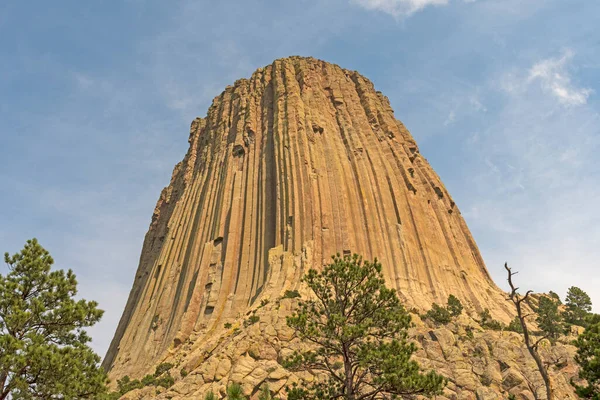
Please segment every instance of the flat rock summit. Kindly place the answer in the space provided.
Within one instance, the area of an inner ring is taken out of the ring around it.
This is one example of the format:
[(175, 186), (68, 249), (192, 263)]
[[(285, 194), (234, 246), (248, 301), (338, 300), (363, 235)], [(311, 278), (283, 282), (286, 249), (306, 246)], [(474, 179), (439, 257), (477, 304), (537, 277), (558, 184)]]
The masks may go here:
[[(229, 86), (212, 103), (205, 118), (197, 118), (191, 124), (188, 153), (175, 167), (170, 184), (161, 193), (145, 240), (130, 296), (103, 364), (114, 380), (126, 375), (140, 378), (162, 362), (172, 363), (176, 384), (167, 391), (137, 390), (126, 398), (196, 399), (209, 390), (222, 393), (228, 381), (241, 382), (247, 395), (253, 395), (264, 381), (276, 392), (291, 383), (315, 379), (307, 373), (290, 373), (277, 361), (301, 344), (284, 322), (296, 300), (283, 296), (288, 290), (306, 291), (299, 280), (309, 268), (319, 268), (330, 261), (333, 254), (357, 253), (368, 259), (378, 258), (389, 286), (396, 288), (406, 307), (416, 313), (428, 310), (433, 302), (444, 304), (451, 293), (460, 299), (466, 309), (461, 323), (431, 331), (416, 315), (412, 335), (420, 345), (419, 362), (451, 378), (444, 399), (506, 399), (509, 392), (528, 400), (527, 391), (540, 380), (517, 334), (510, 332), (485, 332), (471, 317), (487, 308), (497, 320), (508, 322), (515, 315), (512, 305), (491, 279), (476, 244), (456, 204), (404, 125), (395, 118), (388, 99), (360, 74), (314, 58), (292, 57), (278, 60)], [(462, 342), (463, 326), (477, 327), (473, 343)], [(572, 348), (558, 346), (553, 350), (571, 358)], [(259, 317), (258, 323), (247, 324), (250, 313)], [(559, 393), (564, 378), (556, 378)]]

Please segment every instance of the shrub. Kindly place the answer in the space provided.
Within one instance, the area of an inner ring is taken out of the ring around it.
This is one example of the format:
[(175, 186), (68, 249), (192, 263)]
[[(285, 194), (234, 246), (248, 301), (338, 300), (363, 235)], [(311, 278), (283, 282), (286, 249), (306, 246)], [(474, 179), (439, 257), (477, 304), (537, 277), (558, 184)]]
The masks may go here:
[(232, 324), (228, 322), (224, 324), (224, 328), (227, 329), (228, 329), (232, 328)]
[(173, 366), (173, 364), (169, 363), (162, 363), (157, 366), (155, 371), (154, 376), (157, 377), (170, 370)]
[(446, 308), (442, 307), (435, 303), (433, 303), (431, 309), (425, 314), (425, 318), (430, 319), (436, 323), (443, 324), (448, 324), (451, 320), (451, 315), (450, 311)]
[(463, 308), (462, 304), (458, 298), (451, 294), (448, 298), (447, 303), (447, 308), (451, 316), (455, 317), (459, 316), (462, 312)]
[(217, 400), (217, 398), (215, 394), (211, 391), (205, 395), (204, 400)]
[(504, 326), (500, 321), (494, 320), (491, 316), (489, 309), (486, 308), (479, 314), (480, 318), (480, 325), (485, 328), (487, 328), (493, 330), (501, 330), (505, 327)]
[(156, 377), (153, 375), (146, 375), (141, 381), (142, 385), (145, 386), (155, 385), (156, 381)]
[(168, 373), (166, 373), (156, 379), (155, 385), (157, 386), (161, 386), (165, 388), (167, 388), (171, 387), (174, 383), (174, 378)]
[(125, 376), (118, 380), (117, 379), (118, 393), (122, 395), (126, 393), (135, 389), (142, 388), (143, 384), (137, 379), (133, 380), (132, 381), (128, 375), (125, 375)]
[(469, 339), (473, 339), (474, 337), (473, 328), (471, 326), (467, 326), (466, 328), (465, 326), (466, 337)]
[(284, 293), (283, 298), (289, 299), (294, 298), (296, 298), (300, 297), (298, 290), (286, 290)]
[(227, 387), (227, 394), (228, 400), (245, 400), (245, 398), (243, 395), (243, 391), (241, 385), (237, 383), (232, 383), (231, 385)]
[(248, 319), (248, 320), (245, 321), (245, 325), (248, 326), (252, 325), (260, 320), (260, 317), (255, 315), (251, 315)]
[(506, 329), (510, 331), (515, 332), (522, 334), (523, 333), (523, 329), (519, 319), (518, 317), (515, 317), (509, 324)]
[(183, 367), (180, 371), (180, 375), (183, 379), (184, 378), (189, 374), (187, 370), (184, 368)]

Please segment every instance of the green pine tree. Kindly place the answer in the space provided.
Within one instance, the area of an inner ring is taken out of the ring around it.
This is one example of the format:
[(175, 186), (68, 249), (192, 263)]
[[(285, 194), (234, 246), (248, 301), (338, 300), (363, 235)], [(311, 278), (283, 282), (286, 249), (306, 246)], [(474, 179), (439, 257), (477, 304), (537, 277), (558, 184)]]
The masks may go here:
[(460, 316), (463, 310), (463, 306), (459, 299), (453, 295), (452, 294), (448, 296), (447, 305), (447, 309), (452, 317), (455, 317)]
[(568, 290), (565, 302), (566, 309), (564, 318), (567, 323), (572, 325), (585, 326), (585, 320), (591, 311), (592, 307), (592, 303), (588, 294), (578, 287), (570, 287)]
[(596, 400), (600, 400), (600, 315), (588, 316), (588, 326), (584, 332), (579, 336), (575, 342), (577, 349), (577, 353), (575, 357), (576, 362), (580, 365), (579, 377), (587, 381), (587, 386), (579, 386), (575, 385), (577, 393), (581, 398)]
[(106, 393), (106, 376), (98, 364), (100, 359), (88, 345), (91, 340), (84, 329), (98, 322), (103, 312), (97, 308), (97, 302), (73, 299), (77, 292), (77, 281), (72, 271), (52, 270), (53, 260), (49, 253), (34, 239), (28, 241), (20, 252), (12, 256), (6, 253), (4, 259), (10, 271), (4, 276), (0, 274), (0, 399), (97, 399)]
[(246, 398), (244, 397), (242, 388), (240, 384), (236, 383), (231, 383), (227, 388), (227, 399), (230, 400), (245, 400)]
[(515, 316), (513, 320), (511, 321), (507, 327), (507, 330), (518, 333), (523, 334), (523, 329), (520, 321), (518, 317), (519, 316)]
[(411, 357), (416, 350), (416, 346), (407, 340), (407, 330), (411, 323), (411, 317), (402, 305), (395, 291), (386, 287), (379, 262), (364, 261), (359, 255), (341, 257), (337, 255), (320, 273), (311, 268), (303, 279), (312, 292), (311, 299), (299, 301), (299, 310), (287, 319), (288, 325), (294, 329), (300, 338), (314, 345), (314, 350), (294, 353), (285, 364), (292, 369), (309, 369), (323, 372), (329, 380), (301, 388), (296, 387), (288, 390), (288, 399), (325, 399), (342, 398), (348, 400), (364, 399), (369, 400), (420, 394), (426, 396), (440, 393), (446, 382), (445, 378), (433, 372), (421, 373), (419, 366)]
[(205, 395), (204, 400), (217, 400), (217, 398), (214, 392), (210, 391)]
[(425, 313), (424, 317), (433, 321), (438, 324), (446, 324), (452, 321), (452, 315), (450, 311), (446, 308), (441, 306), (434, 302), (431, 309)]
[(536, 322), (541, 332), (542, 336), (548, 338), (553, 343), (564, 331), (564, 326), (562, 318), (558, 308), (559, 304), (557, 301), (550, 297), (542, 296), (539, 300), (538, 306), (536, 310), (537, 317)]

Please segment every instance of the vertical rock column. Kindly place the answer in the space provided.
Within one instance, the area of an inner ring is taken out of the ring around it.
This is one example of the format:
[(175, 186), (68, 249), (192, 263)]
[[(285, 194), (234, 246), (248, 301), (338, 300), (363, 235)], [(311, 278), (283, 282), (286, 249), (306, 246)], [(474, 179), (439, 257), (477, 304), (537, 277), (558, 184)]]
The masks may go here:
[(294, 57), (279, 60), (230, 86), (214, 100), (205, 118), (197, 118), (191, 125), (188, 154), (175, 168), (170, 185), (162, 191), (145, 240), (131, 294), (104, 363), (113, 376), (139, 375), (169, 351), (175, 351), (186, 340), (207, 340), (211, 330), (219, 329), (225, 319), (244, 314), (266, 287), (271, 297), (300, 285), (300, 277), (309, 268), (320, 268), (336, 253), (358, 253), (370, 259), (377, 257), (384, 266), (384, 275), (408, 306), (427, 310), (433, 302), (444, 303), (449, 294), (457, 295), (472, 311), (489, 307), (497, 318), (506, 319), (510, 312), (501, 291), (492, 282), (475, 243), (457, 207), (435, 172), (421, 155), (414, 140), (402, 123), (396, 120), (387, 98), (373, 87), (372, 83), (357, 73), (311, 58)]

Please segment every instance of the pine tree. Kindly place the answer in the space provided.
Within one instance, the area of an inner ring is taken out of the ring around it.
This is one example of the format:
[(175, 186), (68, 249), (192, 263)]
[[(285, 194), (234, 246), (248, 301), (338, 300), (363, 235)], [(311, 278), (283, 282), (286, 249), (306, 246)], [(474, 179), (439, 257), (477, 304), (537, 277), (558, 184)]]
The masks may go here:
[(537, 317), (536, 322), (541, 332), (540, 332), (542, 336), (549, 339), (553, 344), (564, 330), (564, 326), (561, 315), (558, 308), (559, 304), (557, 301), (549, 297), (543, 296), (538, 300), (540, 301), (536, 310)]
[(600, 315), (594, 315), (588, 318), (589, 325), (584, 332), (579, 336), (575, 342), (577, 349), (577, 353), (575, 357), (576, 362), (580, 365), (579, 377), (587, 381), (587, 386), (579, 386), (575, 385), (577, 393), (581, 398), (596, 400), (600, 400)]
[(452, 294), (448, 296), (447, 304), (447, 308), (451, 316), (454, 317), (460, 316), (463, 310), (463, 306), (459, 299), (453, 295)]
[(407, 340), (407, 330), (410, 325), (411, 317), (400, 302), (395, 291), (386, 287), (379, 262), (364, 261), (359, 255), (341, 257), (337, 255), (320, 273), (311, 268), (303, 279), (314, 295), (309, 300), (301, 300), (299, 310), (287, 319), (288, 325), (296, 330), (299, 337), (314, 346), (314, 350), (294, 353), (285, 364), (292, 369), (309, 369), (322, 372), (328, 377), (327, 381), (314, 384), (305, 388), (296, 387), (288, 390), (288, 399), (325, 399), (342, 398), (348, 400), (368, 400), (420, 394), (425, 396), (440, 393), (445, 384), (445, 378), (432, 372), (425, 374), (420, 372), (419, 365), (411, 357), (417, 347)]
[(217, 398), (214, 392), (210, 391), (205, 395), (204, 400), (217, 400)]
[(578, 287), (570, 287), (568, 290), (565, 302), (566, 309), (565, 314), (565, 321), (570, 324), (581, 326), (585, 326), (585, 320), (591, 311), (592, 307), (592, 303), (588, 294)]
[(452, 317), (451, 312), (446, 308), (441, 306), (436, 303), (432, 303), (432, 308), (425, 313), (424, 317), (433, 321), (438, 324), (446, 324), (452, 321)]
[(75, 300), (77, 281), (72, 271), (52, 270), (53, 260), (49, 253), (33, 238), (28, 241), (20, 252), (12, 256), (5, 254), (5, 261), (10, 269), (6, 276), (0, 274), (0, 399), (97, 399), (106, 393), (106, 375), (98, 365), (100, 359), (88, 345), (91, 339), (83, 329), (96, 324), (103, 314), (95, 301)]
[(247, 399), (243, 396), (243, 391), (241, 385), (237, 383), (233, 383), (227, 387), (227, 399), (230, 400), (243, 400)]

